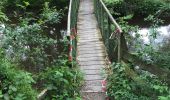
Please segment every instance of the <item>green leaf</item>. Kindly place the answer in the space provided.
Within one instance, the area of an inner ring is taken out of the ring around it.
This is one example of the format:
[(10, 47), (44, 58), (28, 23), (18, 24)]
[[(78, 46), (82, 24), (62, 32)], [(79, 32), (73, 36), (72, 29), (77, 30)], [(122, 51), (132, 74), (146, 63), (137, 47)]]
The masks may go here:
[(166, 96), (158, 96), (158, 100), (169, 100), (170, 98), (169, 96), (165, 97)]
[(10, 89), (15, 92), (17, 91), (17, 88), (11, 85), (10, 84), (9, 89)]
[(30, 5), (30, 3), (25, 1), (22, 2), (24, 3), (26, 7)]
[(3, 97), (2, 90), (0, 90), (0, 98), (2, 98)]

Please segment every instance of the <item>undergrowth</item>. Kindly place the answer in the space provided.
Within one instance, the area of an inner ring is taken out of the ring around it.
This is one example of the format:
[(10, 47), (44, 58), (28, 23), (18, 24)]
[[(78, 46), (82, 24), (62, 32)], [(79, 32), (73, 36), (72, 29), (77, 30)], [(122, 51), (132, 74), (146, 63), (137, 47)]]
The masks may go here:
[(154, 75), (146, 71), (141, 70), (137, 73), (132, 69), (130, 70), (128, 65), (124, 64), (119, 64), (113, 63), (111, 67), (111, 69), (112, 73), (108, 76), (108, 86), (107, 84), (108, 95), (111, 99), (112, 100), (169, 100), (170, 98), (170, 90), (168, 86), (164, 83), (158, 80), (158, 78)]
[(0, 99), (3, 100), (36, 100), (36, 98), (37, 92), (32, 88), (32, 84), (35, 83), (34, 79), (32, 77), (31, 73), (29, 73), (25, 71), (17, 69), (17, 65), (13, 64), (7, 59), (4, 56), (4, 54), (2, 50), (0, 50)]
[(80, 100), (79, 88), (81, 84), (82, 80), (82, 75), (76, 64), (72, 67), (66, 55), (68, 52), (68, 41), (65, 37), (65, 32), (63, 33), (59, 32), (63, 29), (60, 28), (62, 20), (64, 20), (66, 10), (69, 3), (65, 0), (7, 0), (0, 1), (0, 24), (5, 27), (1, 30), (0, 28), (0, 48), (3, 48), (3, 56), (0, 56), (0, 99), (7, 100), (37, 100), (37, 91), (39, 92), (44, 89), (48, 89), (47, 95), (43, 100), (59, 100), (74, 99)]
[(52, 67), (47, 68), (44, 72), (40, 74), (41, 79), (44, 80), (45, 80), (45, 86), (48, 90), (48, 94), (45, 99), (46, 100), (78, 100), (80, 99), (80, 93), (79, 95), (80, 88), (82, 84), (83, 80), (83, 76), (81, 72), (77, 66), (76, 65), (73, 67), (69, 68), (68, 65), (68, 61), (63, 59), (62, 64), (60, 63), (57, 64), (52, 66)]
[(104, 0), (107, 5), (110, 9), (110, 10), (114, 15), (120, 13), (118, 14), (124, 15), (135, 14), (137, 16), (148, 16), (150, 14), (156, 14), (154, 13), (158, 12), (160, 13), (162, 17), (166, 17), (170, 16), (169, 14), (170, 10), (170, 3), (169, 1), (157, 0)]

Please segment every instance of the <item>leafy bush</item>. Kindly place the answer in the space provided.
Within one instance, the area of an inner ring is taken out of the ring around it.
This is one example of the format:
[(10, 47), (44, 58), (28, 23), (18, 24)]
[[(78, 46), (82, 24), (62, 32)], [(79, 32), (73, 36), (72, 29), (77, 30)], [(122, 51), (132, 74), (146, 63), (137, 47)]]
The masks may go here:
[(33, 91), (32, 84), (33, 83), (35, 82), (32, 77), (30, 73), (23, 71), (20, 70), (15, 67), (17, 66), (13, 64), (3, 56), (3, 53), (1, 49), (0, 54), (0, 98), (4, 100), (36, 100), (36, 93), (34, 89)]
[(68, 5), (68, 1), (66, 0), (56, 0), (58, 1), (54, 0), (3, 0), (0, 2), (4, 3), (5, 8), (12, 8), (16, 9), (29, 8), (40, 8), (41, 9), (42, 8), (44, 3), (46, 2), (50, 2), (50, 6), (54, 7), (55, 5), (57, 8), (58, 9), (62, 9)]
[(30, 25), (24, 24), (23, 25), (25, 26), (17, 26), (17, 27), (13, 29), (14, 28), (8, 28), (5, 32), (5, 36), (3, 40), (3, 48), (6, 48), (7, 54), (9, 59), (13, 59), (16, 62), (21, 62), (23, 65), (24, 63), (28, 66), (27, 67), (31, 66), (35, 66), (35, 67), (39, 66), (39, 67), (41, 66), (42, 68), (46, 66), (50, 62), (48, 57), (51, 55), (47, 53), (46, 49), (56, 45), (57, 41), (51, 38), (49, 38), (43, 34), (41, 27), (37, 24)]
[(49, 7), (49, 2), (45, 2), (42, 14), (41, 13), (41, 18), (43, 22), (52, 24), (57, 23), (59, 23), (61, 18), (61, 15), (56, 9), (52, 8)]
[(0, 8), (0, 23), (6, 21), (8, 21), (8, 19), (6, 15), (4, 15), (6, 14), (2, 12)]
[(54, 65), (53, 67), (47, 68), (45, 72), (41, 74), (42, 80), (45, 80), (46, 87), (48, 90), (48, 96), (45, 98), (48, 100), (56, 99), (59, 100), (75, 99), (80, 97), (79, 93), (81, 84), (83, 77), (82, 79), (82, 74), (79, 69), (75, 67), (71, 68), (68, 67), (68, 61), (63, 59), (63, 60), (59, 61), (61, 62), (56, 64), (58, 65)]
[(154, 54), (150, 54), (149, 52), (149, 56), (151, 56), (151, 58), (154, 64), (158, 65), (160, 67), (164, 68), (168, 70), (170, 70), (170, 64), (169, 60), (170, 58), (170, 50), (169, 52), (170, 48), (169, 43), (170, 45), (170, 40), (168, 40), (166, 44), (166, 42), (162, 44), (162, 45), (159, 50), (158, 50), (154, 52), (152, 51)]
[[(71, 68), (69, 67), (70, 65), (66, 59), (66, 57), (60, 59), (60, 56), (66, 55), (66, 51), (68, 44), (66, 39), (61, 37), (61, 33), (57, 30), (62, 30), (57, 27), (64, 15), (65, 7), (67, 7), (69, 2), (66, 0), (7, 0), (3, 0), (3, 3), (0, 2), (0, 20), (4, 21), (7, 16), (9, 17), (8, 24), (4, 22), (5, 26), (5, 30), (1, 36), (2, 40), (0, 42), (0, 47), (4, 49), (4, 55), (0, 61), (0, 99), (8, 98), (8, 96), (10, 100), (36, 100), (36, 92), (32, 88), (32, 83), (37, 82), (33, 85), (39, 85), (37, 90), (41, 90), (43, 88), (48, 88), (49, 91), (47, 97), (44, 98), (48, 100), (55, 99), (56, 100), (75, 99), (79, 99), (79, 87), (81, 83), (82, 76), (79, 70), (75, 67)], [(34, 77), (32, 78), (31, 74), (19, 69), (23, 69), (33, 73)], [(40, 77), (37, 76), (41, 73)], [(62, 8), (64, 10), (58, 10)], [(3, 13), (1, 13), (1, 8), (2, 10)], [(17, 66), (13, 64), (14, 62)]]
[(154, 13), (158, 12), (162, 15), (160, 16), (167, 16), (165, 17), (169, 16), (169, 10), (170, 12), (169, 4), (164, 1), (160, 0), (105, 0), (105, 1), (107, 5), (111, 10), (113, 13), (114, 14), (115, 12), (120, 14), (123, 15), (134, 14), (138, 16), (142, 15), (147, 16), (150, 14), (156, 14)]
[(111, 98), (111, 100), (115, 100), (113, 99), (120, 100), (164, 100), (159, 98), (167, 98), (169, 99), (164, 99), (166, 100), (170, 99), (169, 97), (170, 95), (170, 91), (168, 87), (165, 83), (160, 82), (157, 77), (145, 71), (140, 71), (138, 76), (133, 75), (131, 71), (126, 69), (125, 65), (117, 64), (113, 64), (112, 67), (112, 74), (109, 75), (108, 80), (108, 84), (107, 88), (108, 90), (108, 94)]
[[(21, 18), (20, 21), (17, 26), (12, 26), (8, 25), (5, 30), (2, 42), (2, 47), (5, 48), (8, 59), (12, 59), (13, 61), (18, 63), (23, 66), (27, 69), (31, 69), (36, 71), (40, 71), (45, 68), (52, 65), (53, 61), (54, 63), (56, 59), (60, 52), (59, 51), (58, 45), (64, 43), (59, 40), (58, 41), (59, 34), (54, 30), (52, 29), (55, 29), (55, 24), (60, 22), (61, 16), (59, 12), (58, 12), (54, 9), (49, 8), (48, 3), (46, 3), (42, 14), (40, 19), (36, 20), (33, 18), (28, 17), (24, 18)], [(53, 26), (51, 25), (54, 24)]]
[(8, 19), (6, 15), (3, 10), (4, 9), (4, 5), (6, 1), (4, 0), (2, 0), (0, 3), (0, 24), (4, 21), (8, 21)]

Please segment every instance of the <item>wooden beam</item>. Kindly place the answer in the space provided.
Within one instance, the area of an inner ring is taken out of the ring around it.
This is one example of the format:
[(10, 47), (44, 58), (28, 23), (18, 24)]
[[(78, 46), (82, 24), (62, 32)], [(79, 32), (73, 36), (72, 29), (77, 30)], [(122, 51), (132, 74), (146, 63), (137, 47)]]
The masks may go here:
[(68, 16), (67, 27), (67, 37), (69, 37), (71, 33), (70, 26), (71, 28), (71, 16), (72, 4), (72, 0), (70, 0), (69, 8), (68, 12)]
[(38, 100), (44, 100), (44, 98), (47, 94), (47, 91), (49, 90), (45, 89), (43, 91), (42, 90), (40, 94), (38, 94), (37, 99)]

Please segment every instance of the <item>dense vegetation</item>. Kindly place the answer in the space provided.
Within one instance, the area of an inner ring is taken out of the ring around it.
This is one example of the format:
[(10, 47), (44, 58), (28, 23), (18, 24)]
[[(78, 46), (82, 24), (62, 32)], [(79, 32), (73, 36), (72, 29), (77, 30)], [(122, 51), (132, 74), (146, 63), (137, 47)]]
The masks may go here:
[[(164, 25), (165, 23), (169, 21), (164, 19), (170, 19), (170, 0), (104, 0), (112, 14), (116, 19), (122, 27), (125, 34), (126, 39), (129, 44), (134, 43), (134, 49), (131, 55), (135, 56), (135, 60), (131, 58), (123, 59), (126, 61), (119, 64), (115, 63), (107, 70), (109, 75), (108, 76), (108, 94), (111, 100), (166, 100), (170, 100), (170, 92), (169, 83), (165, 77), (168, 77), (170, 71), (169, 67), (170, 65), (169, 61), (170, 55), (169, 50), (170, 50), (168, 41), (160, 45), (158, 49), (155, 49), (155, 46), (153, 40), (157, 38), (158, 32), (157, 30), (160, 25)], [(141, 26), (142, 28), (141, 23), (131, 23), (131, 21), (143, 22), (145, 27), (149, 27), (150, 29), (149, 33), (146, 33), (150, 36), (149, 44), (145, 44), (141, 42), (141, 38), (140, 34), (136, 34), (134, 37), (127, 33), (129, 33), (133, 31), (137, 33)], [(167, 76), (160, 76), (162, 69), (165, 73), (162, 73), (162, 75), (166, 73), (168, 74)], [(139, 61), (135, 63), (136, 57)], [(151, 72), (156, 71), (154, 74)]]
[(137, 72), (135, 72), (131, 69), (128, 67), (134, 67), (136, 66), (128, 65), (124, 64), (113, 64), (111, 70), (111, 75), (108, 79), (109, 83), (108, 84), (108, 93), (112, 100), (113, 98), (117, 100), (124, 100), (122, 99), (129, 100), (168, 100), (170, 97), (170, 91), (166, 83), (159, 81), (158, 77), (146, 71), (140, 70), (142, 71), (136, 70), (135, 71)]
[(1, 23), (0, 32), (0, 48), (2, 48), (0, 52), (0, 99), (7, 100), (36, 100), (38, 95), (42, 89), (48, 89), (47, 95), (44, 100), (50, 100), (55, 99), (59, 100), (74, 99), (79, 99), (79, 88), (78, 88), (81, 84), (82, 76), (76, 64), (72, 67), (70, 66), (70, 62), (68, 62), (67, 57), (68, 42), (66, 38), (64, 29), (66, 28), (65, 19), (67, 14), (68, 6), (69, 1), (65, 0), (4, 0), (0, 0), (0, 25)]
[(109, 8), (110, 8), (110, 11), (112, 11), (114, 15), (118, 14), (125, 15), (134, 14), (136, 16), (148, 16), (150, 14), (154, 14), (158, 13), (161, 14), (161, 17), (165, 17), (170, 16), (169, 14), (170, 10), (169, 2), (170, 2), (169, 0), (104, 0)]
[(30, 99), (32, 100), (36, 100), (36, 96), (37, 92), (33, 89), (31, 84), (35, 83), (31, 75), (31, 73), (25, 72), (27, 71), (19, 70), (16, 66), (18, 65), (13, 64), (7, 59), (5, 59), (4, 54), (4, 53), (1, 49), (0, 56), (0, 97), (1, 99), (10, 100), (8, 99), (17, 100), (22, 100), (26, 99), (26, 100)]
[[(49, 89), (44, 99), (47, 100), (81, 100), (79, 92), (82, 80), (82, 74), (75, 63), (72, 68), (70, 63), (67, 59), (68, 41), (65, 36), (66, 18), (69, 2), (66, 0), (1, 0), (0, 3), (0, 71), (0, 100), (35, 100), (42, 89)], [(144, 70), (130, 59), (119, 63), (113, 63), (108, 70), (107, 68), (108, 80), (107, 88), (108, 94), (111, 100), (170, 100), (170, 83), (162, 76), (158, 76), (149, 71)], [(162, 20), (170, 18), (170, 0), (104, 0), (111, 13), (119, 23), (123, 29), (124, 33), (127, 33), (131, 31), (138, 31), (140, 26), (136, 26), (129, 24), (130, 20), (143, 17), (141, 20), (151, 28), (150, 35), (152, 39), (156, 39), (157, 35), (156, 29), (166, 21)], [(140, 36), (138, 33), (134, 38), (128, 34), (124, 34), (128, 43), (132, 43), (135, 39), (135, 49), (133, 53), (140, 61), (148, 64), (147, 68), (153, 68), (151, 65), (166, 72), (170, 72), (170, 51), (169, 42), (162, 44), (159, 49), (155, 49), (152, 43), (143, 45), (140, 41)], [(164, 75), (165, 74), (158, 71), (157, 72)], [(168, 77), (169, 73), (165, 76)]]

